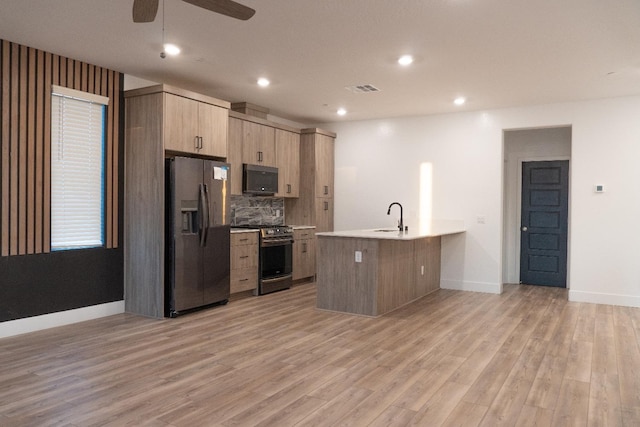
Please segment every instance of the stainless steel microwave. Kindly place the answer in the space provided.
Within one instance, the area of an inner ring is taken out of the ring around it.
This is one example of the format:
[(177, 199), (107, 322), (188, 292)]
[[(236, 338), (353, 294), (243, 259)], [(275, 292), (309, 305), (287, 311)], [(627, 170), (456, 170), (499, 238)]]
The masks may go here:
[(268, 196), (273, 195), (278, 192), (278, 169), (274, 167), (248, 164), (243, 164), (243, 193), (247, 194)]

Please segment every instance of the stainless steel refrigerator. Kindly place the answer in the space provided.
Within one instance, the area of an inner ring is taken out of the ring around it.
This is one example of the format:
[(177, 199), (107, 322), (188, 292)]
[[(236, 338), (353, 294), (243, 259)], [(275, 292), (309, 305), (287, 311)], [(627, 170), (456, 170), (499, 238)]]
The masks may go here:
[(170, 317), (204, 306), (228, 301), (230, 290), (230, 164), (207, 160), (182, 157), (166, 159), (166, 198), (165, 275), (165, 314)]

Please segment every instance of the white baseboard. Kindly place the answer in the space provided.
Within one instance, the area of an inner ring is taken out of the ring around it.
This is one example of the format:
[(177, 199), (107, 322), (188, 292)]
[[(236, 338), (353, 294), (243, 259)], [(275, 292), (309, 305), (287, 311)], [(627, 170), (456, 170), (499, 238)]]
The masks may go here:
[(502, 285), (499, 283), (493, 283), (475, 282), (441, 279), (440, 284), (440, 288), (445, 289), (467, 291), (487, 293), (498, 294), (502, 294)]
[(124, 313), (124, 300), (70, 310), (43, 315), (8, 321), (0, 322), (0, 338), (8, 337), (25, 333), (37, 331), (103, 317)]
[(586, 292), (571, 290), (569, 290), (569, 301), (611, 305), (640, 308), (640, 297), (636, 296), (613, 294), (609, 294), (593, 292)]

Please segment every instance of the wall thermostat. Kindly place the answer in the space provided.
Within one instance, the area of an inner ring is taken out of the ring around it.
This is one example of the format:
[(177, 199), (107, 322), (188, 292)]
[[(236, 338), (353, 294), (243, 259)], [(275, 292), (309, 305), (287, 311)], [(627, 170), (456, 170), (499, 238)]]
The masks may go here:
[(594, 192), (597, 193), (602, 193), (606, 190), (604, 190), (604, 185), (600, 184), (594, 186)]

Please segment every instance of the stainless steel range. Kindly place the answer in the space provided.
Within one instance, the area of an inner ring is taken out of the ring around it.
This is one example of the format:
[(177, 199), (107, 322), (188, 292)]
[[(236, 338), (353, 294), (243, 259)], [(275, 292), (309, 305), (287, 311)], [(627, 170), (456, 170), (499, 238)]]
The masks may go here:
[(286, 226), (269, 226), (260, 228), (259, 273), (259, 279), (258, 294), (261, 295), (281, 290), (290, 288), (292, 281), (292, 258), (293, 228)]
[(292, 274), (293, 230), (291, 227), (282, 225), (276, 226), (252, 225), (246, 225), (239, 228), (260, 228), (259, 255), (259, 282), (257, 292), (258, 296), (281, 290), (290, 288), (292, 283)]

